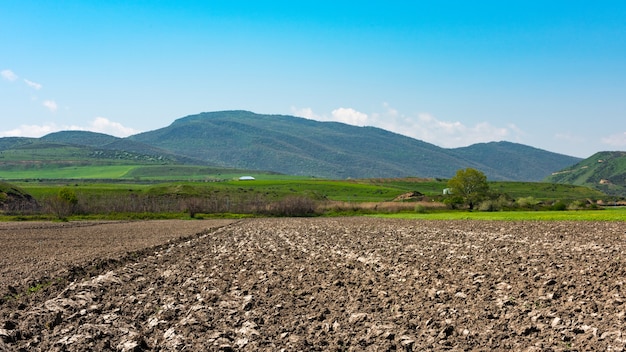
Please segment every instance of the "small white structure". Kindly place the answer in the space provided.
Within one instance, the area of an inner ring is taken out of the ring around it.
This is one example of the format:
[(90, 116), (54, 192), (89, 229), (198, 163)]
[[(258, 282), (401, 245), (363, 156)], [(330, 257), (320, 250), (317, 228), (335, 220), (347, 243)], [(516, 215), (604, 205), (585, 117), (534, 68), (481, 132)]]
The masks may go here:
[(448, 195), (452, 194), (452, 190), (449, 188), (445, 188), (444, 190), (443, 188), (443, 193), (444, 195)]
[(256, 179), (252, 176), (242, 176), (237, 180), (242, 181), (249, 181), (254, 180)]

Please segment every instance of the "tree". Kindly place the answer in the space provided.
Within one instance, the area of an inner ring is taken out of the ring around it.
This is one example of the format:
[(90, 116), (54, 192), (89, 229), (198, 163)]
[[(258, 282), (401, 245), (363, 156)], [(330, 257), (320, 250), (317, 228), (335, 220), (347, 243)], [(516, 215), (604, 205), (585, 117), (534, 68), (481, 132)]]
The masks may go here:
[(489, 191), (489, 187), (486, 176), (481, 172), (475, 169), (467, 168), (465, 170), (461, 169), (457, 171), (455, 176), (450, 179), (447, 184), (451, 190), (453, 195), (454, 196), (462, 198), (465, 204), (467, 204), (470, 210), (473, 209), (474, 205), (486, 196)]
[(68, 188), (62, 188), (56, 196), (51, 197), (48, 201), (49, 205), (54, 213), (61, 219), (66, 219), (69, 215), (73, 214), (78, 203), (78, 199), (75, 193), (72, 189)]

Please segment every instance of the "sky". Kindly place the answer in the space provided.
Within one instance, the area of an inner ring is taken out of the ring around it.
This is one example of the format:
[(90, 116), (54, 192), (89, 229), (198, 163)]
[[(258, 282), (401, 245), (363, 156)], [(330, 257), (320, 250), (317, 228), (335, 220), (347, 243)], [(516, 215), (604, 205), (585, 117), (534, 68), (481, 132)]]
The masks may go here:
[(450, 149), (489, 141), (509, 141), (584, 159), (601, 150), (626, 150), (626, 1), (531, 0), (487, 1), (376, 1), (309, 0), (291, 1), (190, 1), (0, 0), (0, 137), (20, 136), (37, 137), (60, 130), (88, 130), (123, 137), (168, 126), (177, 118), (202, 112), (243, 109), (258, 113), (292, 115), (322, 121), (337, 121), (359, 126), (375, 126)]

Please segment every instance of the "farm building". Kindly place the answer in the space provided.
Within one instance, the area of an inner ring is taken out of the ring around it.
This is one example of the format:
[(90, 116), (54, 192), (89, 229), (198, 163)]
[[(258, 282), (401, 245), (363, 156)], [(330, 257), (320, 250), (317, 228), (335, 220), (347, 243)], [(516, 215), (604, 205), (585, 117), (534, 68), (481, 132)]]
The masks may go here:
[(256, 179), (252, 176), (242, 176), (237, 180), (242, 181), (249, 181), (254, 180)]

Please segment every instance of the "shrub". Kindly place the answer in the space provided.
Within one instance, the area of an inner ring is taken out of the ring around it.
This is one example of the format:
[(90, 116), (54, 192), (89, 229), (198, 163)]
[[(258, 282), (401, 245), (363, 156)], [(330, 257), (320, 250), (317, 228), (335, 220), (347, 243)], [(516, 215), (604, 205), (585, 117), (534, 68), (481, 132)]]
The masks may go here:
[(497, 211), (501, 210), (501, 206), (497, 200), (488, 200), (481, 202), (479, 205), (478, 210), (483, 211), (490, 212)]
[(416, 205), (414, 210), (415, 210), (416, 213), (423, 214), (427, 213), (428, 210), (427, 209), (424, 205), (418, 204), (420, 205)]
[(574, 201), (570, 203), (567, 207), (568, 210), (581, 210), (586, 208), (586, 203), (583, 201), (577, 200), (579, 201)]
[(451, 196), (447, 196), (443, 201), (443, 202), (448, 208), (452, 209), (456, 209), (460, 207), (464, 204), (464, 200), (462, 197), (453, 195)]
[(78, 202), (78, 198), (73, 190), (68, 188), (62, 188), (56, 196), (50, 197), (45, 200), (45, 203), (48, 209), (60, 219), (64, 220), (75, 212)]
[(519, 198), (516, 202), (519, 207), (524, 208), (535, 208), (540, 202), (533, 197), (531, 196), (527, 196), (529, 197), (523, 197)]
[(75, 205), (78, 203), (78, 199), (75, 192), (72, 189), (68, 188), (62, 188), (59, 192), (58, 194), (58, 198), (62, 201), (66, 203), (71, 205)]
[(559, 211), (563, 211), (567, 209), (567, 204), (564, 202), (560, 200), (556, 202), (551, 206), (551, 210)]

